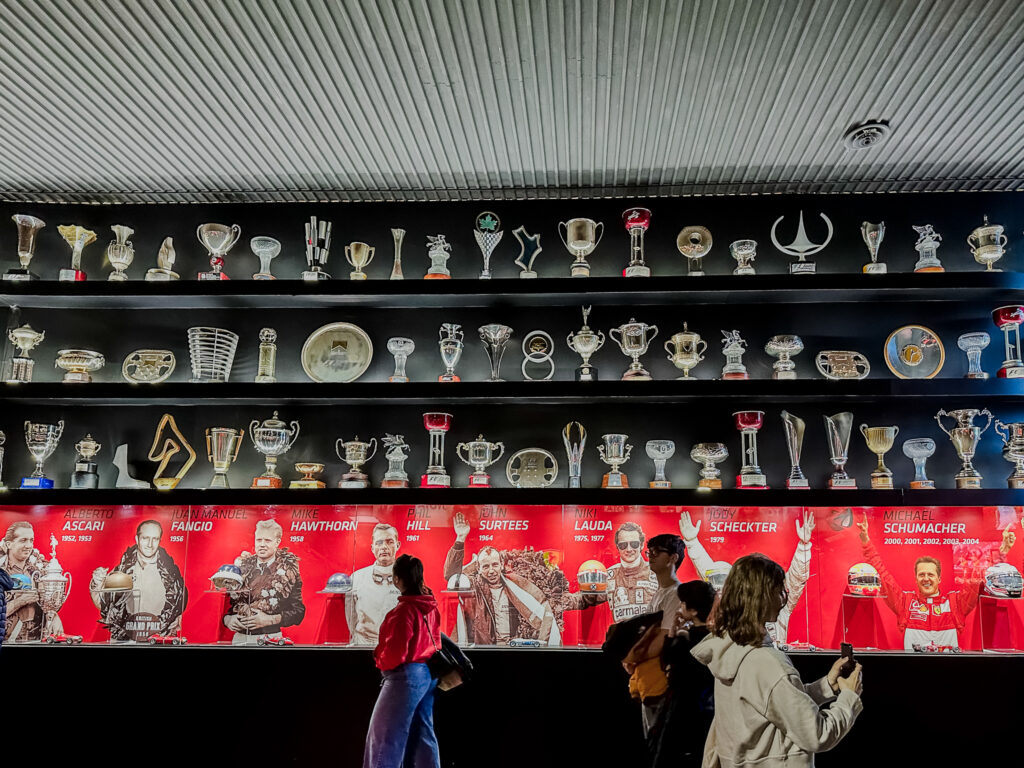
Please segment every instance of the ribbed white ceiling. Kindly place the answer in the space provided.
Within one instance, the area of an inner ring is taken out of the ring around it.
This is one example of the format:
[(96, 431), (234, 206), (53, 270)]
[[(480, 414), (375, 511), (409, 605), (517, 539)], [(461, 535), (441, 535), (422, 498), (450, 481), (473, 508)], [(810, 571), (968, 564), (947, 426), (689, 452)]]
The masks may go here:
[[(1011, 0), (462, 0), (0, 0), (0, 198), (17, 201), (164, 202), (168, 201), (433, 199), (936, 190), (1003, 190), (1024, 188), (1024, 1)], [(861, 153), (843, 148), (841, 138), (851, 124), (887, 118), (895, 131), (887, 144)]]

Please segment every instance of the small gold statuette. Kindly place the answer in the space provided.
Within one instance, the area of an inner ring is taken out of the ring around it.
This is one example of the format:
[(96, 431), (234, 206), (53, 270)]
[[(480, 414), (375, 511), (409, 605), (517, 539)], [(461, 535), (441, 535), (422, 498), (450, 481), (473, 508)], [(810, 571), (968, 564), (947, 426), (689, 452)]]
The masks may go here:
[[(176, 487), (184, 477), (196, 460), (197, 454), (181, 432), (171, 414), (164, 414), (158, 424), (148, 457), (149, 461), (160, 462), (153, 479), (153, 485), (159, 490), (170, 490)], [(183, 449), (187, 452), (188, 458), (174, 477), (164, 477), (163, 473), (171, 459)], [(170, 429), (172, 436), (164, 438), (164, 430), (166, 426)]]

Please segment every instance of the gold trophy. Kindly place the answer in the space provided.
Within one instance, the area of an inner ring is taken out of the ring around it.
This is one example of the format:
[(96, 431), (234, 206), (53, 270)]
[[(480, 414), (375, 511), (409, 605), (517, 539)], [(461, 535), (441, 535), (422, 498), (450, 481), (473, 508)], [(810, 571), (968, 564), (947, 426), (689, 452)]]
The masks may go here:
[(667, 359), (678, 369), (683, 370), (683, 375), (675, 380), (697, 380), (689, 375), (691, 369), (704, 360), (704, 353), (707, 348), (707, 344), (698, 333), (688, 331), (688, 326), (685, 321), (683, 331), (672, 335), (671, 340), (664, 343), (664, 347), (668, 355)]
[[(159, 490), (171, 490), (177, 486), (194, 463), (197, 457), (196, 453), (179, 429), (172, 415), (165, 413), (158, 424), (148, 457), (149, 461), (160, 462), (153, 479), (153, 486)], [(188, 458), (174, 477), (167, 477), (161, 476), (170, 460), (183, 449), (187, 452)], [(173, 435), (164, 439), (161, 447), (165, 427), (169, 427)], [(160, 445), (159, 453), (156, 451)]]
[(92, 383), (91, 374), (97, 371), (105, 365), (105, 359), (102, 354), (91, 350), (79, 349), (67, 349), (58, 351), (58, 355), (54, 366), (65, 371), (62, 383)]
[(96, 240), (96, 233), (83, 227), (75, 225), (62, 225), (57, 228), (59, 232), (72, 249), (71, 267), (67, 269), (60, 269), (58, 280), (76, 282), (85, 281), (87, 277), (85, 272), (81, 270), (81, 259), (84, 248)]
[(325, 467), (323, 463), (307, 462), (299, 462), (294, 464), (295, 470), (303, 474), (302, 478), (290, 481), (289, 488), (294, 489), (321, 489), (325, 488), (325, 483), (315, 478), (315, 476), (323, 471)]
[(354, 271), (350, 273), (350, 280), (367, 280), (367, 275), (363, 270), (372, 261), (375, 254), (375, 248), (363, 242), (353, 242), (345, 246), (345, 257), (349, 264), (354, 267)]
[(878, 465), (871, 474), (871, 488), (893, 490), (892, 472), (885, 465), (883, 459), (885, 453), (892, 449), (895, 439), (899, 432), (899, 426), (872, 427), (862, 424), (860, 430), (866, 441), (867, 447), (878, 456)]

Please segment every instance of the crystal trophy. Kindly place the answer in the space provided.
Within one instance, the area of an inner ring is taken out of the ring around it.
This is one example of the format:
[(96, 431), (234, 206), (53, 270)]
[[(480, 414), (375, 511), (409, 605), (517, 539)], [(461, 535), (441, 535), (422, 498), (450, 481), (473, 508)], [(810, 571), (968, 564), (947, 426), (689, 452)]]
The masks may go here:
[(347, 442), (340, 439), (336, 440), (335, 449), (338, 456), (343, 462), (350, 465), (350, 471), (343, 474), (342, 479), (338, 484), (339, 488), (357, 489), (370, 487), (369, 477), (361, 471), (362, 465), (370, 460), (375, 455), (377, 448), (376, 438), (371, 438), (371, 442), (362, 442), (357, 436), (352, 440)]
[(260, 270), (252, 275), (253, 280), (274, 280), (278, 279), (271, 273), (271, 261), (278, 256), (281, 250), (281, 243), (277, 239), (267, 236), (257, 236), (250, 239), (250, 247), (253, 253), (258, 257), (260, 264)]
[(450, 279), (451, 275), (446, 264), (451, 255), (451, 245), (447, 243), (444, 234), (439, 234), (435, 236), (427, 236), (428, 257), (432, 263), (423, 279)]
[(849, 443), (852, 432), (853, 413), (848, 412), (842, 412), (829, 416), (824, 416), (825, 425), (833, 471), (828, 483), (829, 489), (856, 489), (856, 480), (848, 475), (844, 468), (848, 460)]
[(749, 239), (741, 239), (730, 244), (729, 249), (732, 256), (737, 261), (737, 266), (733, 271), (733, 275), (754, 275), (755, 271), (753, 263), (756, 258), (757, 241)]
[(651, 270), (644, 260), (644, 235), (650, 225), (651, 217), (651, 211), (645, 208), (629, 208), (623, 214), (623, 221), (630, 238), (630, 258), (628, 266), (623, 270), (623, 277), (650, 277)]
[(771, 231), (771, 240), (776, 249), (789, 256), (797, 256), (797, 261), (789, 263), (789, 274), (813, 274), (817, 271), (815, 262), (806, 260), (806, 257), (820, 252), (829, 244), (833, 236), (833, 226), (829, 218), (823, 213), (818, 214), (827, 225), (827, 235), (825, 241), (819, 244), (811, 242), (806, 233), (802, 209), (799, 214), (797, 233), (793, 241), (787, 246), (781, 245), (776, 236), (777, 226), (786, 216), (781, 216), (774, 222)]
[(255, 378), (255, 383), (275, 383), (276, 379), (277, 331), (272, 328), (262, 328), (259, 334), (259, 345), (257, 374)]
[(220, 328), (196, 326), (188, 329), (187, 334), (192, 374), (191, 382), (195, 383), (228, 381), (232, 367), (239, 337), (234, 332)]
[(99, 452), (102, 446), (88, 435), (74, 446), (77, 453), (75, 468), (72, 474), (69, 487), (75, 489), (95, 489), (99, 487), (99, 479), (97, 471), (97, 465), (94, 459)]
[(486, 211), (481, 213), (476, 217), (473, 235), (483, 255), (483, 268), (480, 275), (480, 279), (490, 279), (492, 275), (490, 268), (490, 259), (495, 249), (501, 241), (504, 233), (501, 229), (501, 221), (494, 212)]
[(914, 268), (914, 273), (941, 272), (945, 271), (937, 256), (937, 250), (943, 237), (934, 231), (932, 225), (926, 225), (920, 226), (912, 225), (913, 229), (918, 233), (919, 237), (914, 246), (920, 256)]
[(34, 255), (36, 243), (36, 236), (39, 230), (45, 226), (45, 222), (33, 216), (22, 214), (12, 215), (12, 221), (17, 225), (18, 237), (18, 243), (17, 250), (20, 267), (10, 269), (4, 274), (3, 279), (9, 281), (19, 281), (38, 280), (39, 276), (30, 271), (30, 263)]
[(869, 222), (862, 222), (860, 230), (864, 241), (868, 249), (872, 261), (862, 266), (862, 272), (868, 274), (885, 274), (887, 271), (886, 263), (877, 261), (879, 248), (883, 240), (885, 231), (885, 226), (884, 222), (873, 224)]
[(276, 472), (277, 459), (291, 449), (299, 433), (300, 425), (296, 420), (288, 424), (278, 418), (278, 412), (274, 411), (272, 417), (261, 424), (258, 420), (252, 420), (249, 426), (250, 438), (257, 451), (265, 457), (265, 470), (263, 474), (253, 478), (250, 488), (283, 488), (283, 480)]
[(114, 224), (111, 228), (115, 235), (115, 240), (109, 243), (106, 250), (106, 257), (114, 270), (108, 277), (108, 281), (128, 281), (126, 271), (134, 259), (134, 247), (129, 239), (134, 232), (130, 227)]
[(878, 461), (876, 468), (871, 474), (871, 489), (893, 489), (892, 472), (884, 465), (884, 456), (893, 446), (895, 439), (899, 432), (899, 426), (872, 427), (862, 424), (860, 430), (870, 451), (876, 454)]
[(305, 255), (308, 269), (302, 272), (302, 280), (306, 282), (317, 282), (330, 279), (330, 275), (324, 271), (329, 256), (331, 236), (332, 223), (321, 220), (319, 222), (314, 215), (305, 226)]
[(407, 488), (409, 484), (408, 476), (403, 465), (408, 458), (410, 447), (404, 442), (404, 436), (387, 433), (381, 441), (385, 449), (385, 457), (388, 461), (388, 468), (381, 483), (381, 488)]
[(699, 473), (701, 478), (698, 483), (697, 491), (708, 491), (722, 488), (721, 471), (714, 465), (725, 460), (729, 455), (727, 447), (720, 443), (698, 443), (691, 448), (690, 458), (703, 466)]
[(624, 381), (651, 380), (651, 374), (639, 363), (639, 358), (648, 351), (649, 345), (658, 334), (658, 327), (630, 318), (629, 322), (609, 331), (609, 335), (619, 346), (622, 353), (626, 356), (632, 358), (632, 362), (621, 378)]
[(537, 257), (543, 250), (540, 244), (541, 235), (528, 235), (524, 227), (520, 226), (512, 232), (520, 246), (520, 252), (514, 263), (521, 268), (520, 279), (534, 279), (539, 275), (534, 269), (534, 263)]
[(645, 450), (648, 457), (653, 461), (655, 468), (654, 478), (649, 483), (649, 489), (666, 489), (672, 487), (672, 482), (665, 477), (665, 463), (675, 454), (675, 443), (670, 440), (651, 440), (646, 443)]
[(925, 469), (926, 461), (935, 453), (936, 445), (932, 438), (914, 438), (903, 441), (902, 450), (905, 456), (913, 461), (915, 469), (915, 475), (909, 486), (912, 490), (928, 489), (935, 489), (934, 481), (928, 479)]
[(451, 323), (442, 323), (439, 333), (439, 348), (443, 363), (447, 370), (437, 378), (439, 382), (457, 382), (462, 380), (455, 373), (455, 368), (461, 357), (464, 348), (463, 337), (463, 332), (460, 325)]
[(768, 489), (766, 479), (758, 464), (757, 441), (757, 433), (763, 425), (764, 411), (740, 411), (733, 414), (735, 426), (741, 433), (741, 445), (743, 461), (740, 472), (736, 479), (736, 487), (743, 489)]
[(64, 429), (64, 421), (60, 420), (55, 424), (34, 423), (26, 420), (24, 426), (26, 443), (29, 452), (36, 462), (35, 469), (30, 476), (22, 478), (20, 489), (53, 489), (54, 481), (46, 476), (43, 470), (44, 461), (49, 458), (57, 448)]
[(791, 470), (786, 482), (786, 488), (791, 489), (809, 489), (808, 481), (800, 467), (800, 459), (805, 429), (805, 421), (783, 410), (781, 416), (783, 422), (787, 449), (791, 464)]
[(586, 259), (596, 248), (603, 236), (603, 223), (598, 223), (586, 218), (576, 218), (568, 221), (558, 223), (559, 235), (567, 249), (575, 257), (570, 269), (572, 277), (589, 277), (591, 268)]
[(988, 373), (982, 370), (980, 361), (983, 350), (990, 345), (990, 335), (985, 332), (969, 332), (958, 337), (957, 346), (966, 353), (968, 361), (968, 371), (965, 378), (972, 379), (988, 379)]
[(444, 468), (444, 441), (446, 432), (451, 428), (452, 414), (440, 412), (428, 412), (423, 415), (424, 426), (428, 431), (430, 440), (429, 461), (426, 471), (421, 478), (421, 487), (430, 488), (450, 487), (451, 479)]
[(80, 282), (87, 280), (87, 275), (81, 268), (81, 259), (84, 248), (96, 240), (96, 234), (86, 228), (75, 225), (60, 225), (57, 230), (72, 249), (71, 264), (70, 268), (60, 269), (58, 280), (66, 282)]
[(465, 443), (458, 443), (455, 451), (458, 458), (474, 469), (468, 479), (468, 488), (490, 487), (490, 476), (484, 470), (499, 460), (504, 452), (504, 446), (502, 442), (495, 443), (485, 440), (480, 433), (476, 440)]
[(409, 377), (406, 373), (406, 365), (408, 358), (415, 350), (415, 345), (412, 339), (401, 337), (391, 337), (387, 343), (387, 350), (394, 356), (395, 362), (395, 370), (393, 374), (389, 376), (388, 381), (393, 383), (398, 382), (404, 383), (409, 381)]
[[(585, 428), (578, 422), (574, 421), (566, 424), (562, 432), (562, 437), (568, 461), (568, 488), (581, 488), (582, 459), (587, 435)], [(575, 427), (576, 437), (572, 436)]]
[(401, 263), (401, 251), (405, 230), (400, 228), (392, 228), (391, 232), (393, 236), (394, 248), (394, 256), (392, 272), (391, 271), (390, 280), (403, 280), (404, 276)]
[(582, 307), (583, 325), (577, 332), (568, 334), (567, 341), (569, 348), (581, 356), (583, 362), (575, 370), (575, 381), (598, 381), (598, 369), (590, 364), (590, 358), (604, 345), (605, 337), (603, 332), (599, 331), (595, 334), (587, 324), (587, 319), (592, 307)]
[(211, 270), (198, 273), (198, 279), (202, 281), (212, 281), (229, 280), (228, 275), (223, 271), (225, 255), (235, 245), (241, 234), (241, 228), (237, 225), (230, 226), (212, 223), (207, 223), (197, 227), (197, 238), (209, 253)]
[(611, 470), (602, 477), (602, 488), (628, 488), (628, 478), (626, 474), (621, 472), (619, 467), (628, 461), (632, 448), (627, 442), (628, 436), (620, 433), (602, 434), (603, 445), (596, 446), (602, 461), (610, 466)]

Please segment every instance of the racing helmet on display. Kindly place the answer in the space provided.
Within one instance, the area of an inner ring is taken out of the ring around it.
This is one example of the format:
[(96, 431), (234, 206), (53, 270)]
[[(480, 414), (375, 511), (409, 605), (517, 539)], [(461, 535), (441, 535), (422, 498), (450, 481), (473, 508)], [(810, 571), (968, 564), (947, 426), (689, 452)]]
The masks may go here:
[(1008, 563), (998, 563), (987, 568), (985, 572), (984, 589), (987, 594), (999, 598), (1020, 598), (1024, 587), (1024, 580), (1017, 568)]
[(725, 561), (715, 561), (703, 572), (703, 579), (713, 587), (716, 592), (720, 592), (724, 586), (726, 580), (732, 567), (731, 564)]
[(339, 572), (331, 575), (328, 579), (323, 591), (329, 593), (342, 594), (350, 592), (352, 588), (352, 581), (349, 575), (343, 572)]
[(451, 576), (447, 583), (447, 590), (454, 592), (472, 592), (473, 588), (469, 577), (464, 573), (456, 573)]
[(211, 581), (215, 589), (226, 591), (240, 588), (243, 583), (242, 573), (240, 568), (232, 564), (225, 564), (220, 566), (217, 572), (211, 577)]
[(581, 564), (578, 570), (577, 577), (578, 584), (581, 592), (605, 592), (607, 588), (608, 572), (604, 565), (600, 561), (591, 559), (586, 561)]
[(34, 588), (32, 580), (30, 576), (26, 574), (22, 574), (10, 574), (10, 577), (15, 584), (14, 589), (32, 589)]
[(861, 562), (854, 565), (848, 570), (848, 586), (850, 594), (860, 596), (876, 596), (880, 594), (881, 588), (881, 582), (877, 570), (868, 563)]

